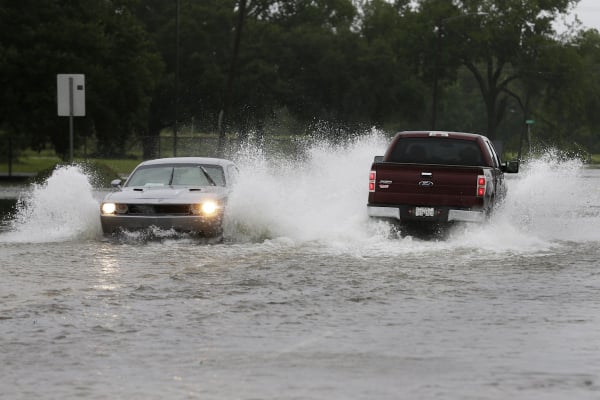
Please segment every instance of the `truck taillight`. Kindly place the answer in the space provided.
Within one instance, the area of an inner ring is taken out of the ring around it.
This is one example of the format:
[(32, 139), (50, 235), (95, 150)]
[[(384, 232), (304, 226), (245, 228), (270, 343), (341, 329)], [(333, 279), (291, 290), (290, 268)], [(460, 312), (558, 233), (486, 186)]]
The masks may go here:
[(375, 192), (375, 188), (376, 184), (375, 185), (376, 179), (376, 172), (374, 171), (370, 171), (369, 176), (369, 192)]
[(481, 175), (479, 175), (477, 179), (477, 195), (478, 197), (482, 197), (485, 195), (486, 191), (486, 180), (485, 176)]

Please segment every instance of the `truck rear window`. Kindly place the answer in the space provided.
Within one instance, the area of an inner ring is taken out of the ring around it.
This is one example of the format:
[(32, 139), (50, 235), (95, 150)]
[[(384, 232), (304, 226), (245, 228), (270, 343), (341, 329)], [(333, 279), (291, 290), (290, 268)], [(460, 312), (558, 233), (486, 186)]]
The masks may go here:
[(467, 140), (433, 137), (426, 137), (422, 138), (402, 138), (398, 140), (387, 161), (391, 162), (406, 163), (440, 164), (475, 166), (479, 166), (483, 165), (481, 150), (477, 142)]

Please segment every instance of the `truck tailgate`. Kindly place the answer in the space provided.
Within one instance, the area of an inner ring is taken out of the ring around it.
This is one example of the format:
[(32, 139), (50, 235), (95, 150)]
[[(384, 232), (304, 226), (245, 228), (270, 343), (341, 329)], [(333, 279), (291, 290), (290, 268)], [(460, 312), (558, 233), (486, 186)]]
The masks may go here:
[(449, 206), (469, 208), (482, 205), (482, 199), (477, 197), (477, 177), (484, 174), (483, 168), (467, 166), (419, 164), (406, 164), (382, 162), (374, 164), (372, 170), (376, 171), (376, 180), (375, 191), (370, 194), (369, 203), (374, 204), (407, 204), (419, 206)]

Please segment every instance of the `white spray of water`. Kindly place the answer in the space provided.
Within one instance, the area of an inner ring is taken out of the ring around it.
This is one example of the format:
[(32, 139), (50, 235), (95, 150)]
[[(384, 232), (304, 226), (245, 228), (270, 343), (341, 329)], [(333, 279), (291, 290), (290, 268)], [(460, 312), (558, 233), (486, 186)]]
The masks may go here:
[(525, 162), (517, 175), (506, 175), (508, 190), (507, 198), (487, 224), (464, 227), (457, 231), (447, 242), (454, 247), (462, 247), (487, 252), (499, 252), (528, 253), (550, 251), (555, 247), (579, 243), (600, 241), (600, 185), (600, 170), (588, 168), (578, 159), (564, 157), (558, 150), (550, 149), (540, 156)]
[(550, 241), (600, 241), (600, 232), (598, 228), (600, 221), (600, 170), (589, 169), (578, 159), (566, 158), (556, 150), (549, 150), (541, 156), (528, 162), (516, 180), (510, 182), (510, 194), (498, 217), (508, 220), (520, 231)]
[(343, 145), (332, 145), (321, 141), (307, 148), (305, 158), (301, 160), (285, 158), (279, 159), (269, 159), (257, 149), (246, 149), (238, 158), (241, 172), (239, 181), (228, 204), (228, 221), (236, 228), (254, 239), (265, 237), (285, 237), (300, 241), (353, 241), (366, 239), (370, 235), (364, 228), (367, 218), (366, 212), (368, 172), (374, 155), (384, 154), (385, 140), (375, 132), (371, 135), (355, 139)]
[(65, 166), (56, 169), (50, 177), (41, 185), (36, 184), (18, 201), (16, 213), (9, 222), (9, 231), (0, 235), (0, 242), (25, 242), (29, 243), (56, 242), (79, 239), (88, 239), (97, 237), (100, 232), (98, 201), (93, 198), (93, 189), (88, 177), (79, 166)]
[(587, 170), (580, 160), (562, 157), (557, 151), (552, 150), (524, 164), (519, 175), (506, 175), (510, 194), (489, 223), (482, 225), (471, 224), (457, 227), (445, 241), (424, 241), (409, 237), (399, 238), (392, 234), (393, 228), (386, 224), (369, 221), (366, 213), (368, 172), (374, 155), (382, 155), (389, 140), (375, 130), (370, 134), (343, 144), (334, 146), (320, 142), (308, 148), (304, 161), (292, 161), (288, 159), (268, 159), (260, 151), (250, 148), (240, 155), (238, 162), (241, 168), (241, 177), (228, 206), (228, 232), (235, 237), (258, 241), (266, 239), (289, 240), (295, 243), (304, 242), (317, 242), (330, 248), (359, 255), (376, 252), (392, 255), (413, 252), (462, 248), (482, 251), (519, 252), (542, 251), (568, 241), (600, 241), (600, 231), (596, 228), (600, 219), (600, 202), (597, 189), (590, 191), (590, 184), (597, 184), (598, 178), (584, 176)]
[[(422, 240), (410, 237), (399, 237), (393, 234), (393, 227), (385, 223), (370, 221), (366, 213), (368, 172), (374, 156), (383, 154), (390, 139), (379, 132), (373, 131), (335, 146), (325, 141), (314, 141), (299, 157), (269, 157), (257, 147), (248, 146), (233, 157), (240, 168), (240, 178), (228, 202), (225, 235), (235, 242), (263, 242), (269, 246), (286, 247), (309, 244), (315, 248), (326, 248), (330, 252), (363, 256), (369, 254), (401, 255), (414, 252), (453, 250), (463, 248), (467, 251), (538, 252), (568, 242), (600, 241), (600, 170), (587, 169), (579, 160), (562, 157), (557, 151), (551, 151), (524, 164), (519, 175), (506, 175), (509, 193), (504, 204), (487, 224), (460, 226), (445, 240)], [(35, 185), (20, 202), (16, 213), (9, 222), (9, 231), (0, 234), (0, 242), (46, 242), (101, 238), (98, 203), (87, 175), (79, 166), (58, 168), (43, 185)]]

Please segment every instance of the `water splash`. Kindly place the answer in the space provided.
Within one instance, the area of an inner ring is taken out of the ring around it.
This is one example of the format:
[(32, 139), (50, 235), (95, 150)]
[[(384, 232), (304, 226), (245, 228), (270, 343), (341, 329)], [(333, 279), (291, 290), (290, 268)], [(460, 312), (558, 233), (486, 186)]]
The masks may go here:
[(27, 243), (56, 242), (78, 239), (89, 239), (97, 237), (101, 231), (99, 218), (98, 203), (93, 196), (93, 189), (88, 176), (79, 165), (58, 167), (43, 184), (33, 184), (31, 189), (18, 200), (17, 208), (11, 219), (7, 221), (9, 230), (0, 235), (0, 242), (23, 242)]
[(425, 242), (409, 237), (401, 238), (394, 234), (394, 228), (386, 224), (370, 222), (366, 214), (367, 193), (366, 189), (367, 175), (374, 155), (382, 155), (389, 140), (379, 132), (373, 131), (366, 135), (335, 145), (318, 141), (308, 147), (304, 159), (292, 161), (288, 158), (268, 159), (261, 151), (251, 147), (238, 155), (241, 169), (241, 180), (229, 202), (227, 232), (238, 240), (257, 241), (285, 237), (297, 243), (314, 242), (325, 244), (331, 249), (360, 254), (382, 252), (391, 255), (409, 252), (453, 249), (459, 247), (484, 251), (542, 251), (569, 241), (600, 241), (600, 232), (596, 228), (600, 219), (600, 203), (597, 186), (599, 171), (586, 168), (580, 160), (566, 157), (555, 150), (549, 150), (537, 158), (525, 162), (519, 175), (506, 175), (509, 192), (506, 200), (488, 224), (458, 226), (446, 240)]
[(228, 231), (234, 235), (257, 239), (283, 236), (300, 241), (360, 240), (369, 237), (369, 232), (365, 231), (367, 194), (365, 190), (368, 173), (374, 155), (384, 153), (386, 140), (376, 130), (368, 135), (351, 139), (345, 143), (336, 145), (322, 141), (318, 141), (306, 147), (303, 158), (267, 158), (264, 153), (253, 148), (246, 149), (237, 156), (241, 172), (239, 181), (228, 203)]
[(596, 229), (600, 221), (600, 189), (598, 182), (600, 170), (585, 167), (580, 159), (566, 157), (557, 150), (551, 148), (538, 157), (527, 162), (517, 177), (509, 182), (510, 195), (499, 214), (499, 221), (508, 221), (520, 231), (546, 240), (557, 241), (600, 241), (600, 230)]
[[(394, 227), (382, 222), (370, 221), (366, 213), (368, 172), (374, 156), (383, 154), (389, 140), (383, 133), (373, 130), (360, 136), (346, 139), (335, 144), (324, 140), (315, 140), (306, 143), (299, 154), (293, 157), (268, 155), (257, 146), (247, 145), (233, 157), (240, 168), (240, 179), (229, 200), (226, 217), (225, 238), (235, 243), (267, 243), (271, 246), (291, 247), (305, 245), (335, 253), (352, 254), (360, 257), (376, 253), (391, 256), (417, 252), (445, 251), (462, 247), (466, 251), (535, 252), (572, 242), (600, 241), (600, 203), (600, 170), (585, 167), (580, 160), (566, 157), (553, 149), (525, 163), (518, 175), (506, 175), (509, 193), (504, 204), (487, 224), (460, 226), (444, 240), (424, 240), (396, 235)], [(89, 176), (81, 166), (68, 166), (57, 169), (43, 185), (35, 185), (20, 199), (16, 213), (7, 223), (9, 230), (0, 234), (0, 242), (51, 242), (101, 238), (98, 204)]]

